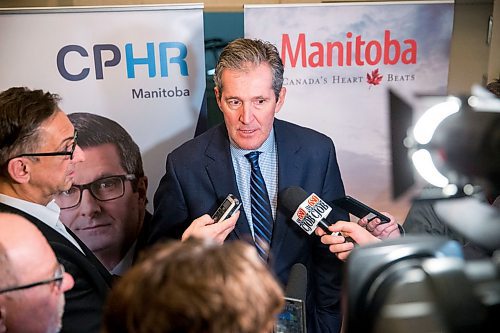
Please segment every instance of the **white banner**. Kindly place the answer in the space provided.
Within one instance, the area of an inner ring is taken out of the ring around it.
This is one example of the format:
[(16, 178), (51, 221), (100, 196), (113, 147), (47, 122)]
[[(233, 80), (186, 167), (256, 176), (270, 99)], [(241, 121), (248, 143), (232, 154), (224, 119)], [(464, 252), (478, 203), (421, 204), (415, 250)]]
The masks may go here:
[(79, 112), (91, 112), (111, 118), (121, 124), (131, 135), (141, 148), (146, 174), (149, 178), (148, 196), (150, 201), (164, 171), (165, 156), (173, 149), (193, 137), (204, 99), (205, 85), (205, 69), (203, 19), (203, 4), (198, 4), (185, 5), (133, 6), (0, 10), (0, 92), (12, 86), (26, 86), (32, 89), (41, 89), (60, 94), (63, 99), (61, 107), (66, 113)]
[(392, 88), (408, 100), (414, 100), (414, 93), (447, 94), (449, 52), (453, 21), (453, 1), (433, 2), (348, 3), (334, 4), (255, 6), (247, 5), (244, 12), (245, 36), (270, 41), (277, 46), (285, 65), (285, 85), (287, 92), (285, 104), (278, 117), (325, 133), (334, 140), (343, 179), (348, 194), (379, 210), (388, 211), (403, 221), (409, 207), (408, 197), (394, 202), (391, 198), (391, 170), (388, 89)]

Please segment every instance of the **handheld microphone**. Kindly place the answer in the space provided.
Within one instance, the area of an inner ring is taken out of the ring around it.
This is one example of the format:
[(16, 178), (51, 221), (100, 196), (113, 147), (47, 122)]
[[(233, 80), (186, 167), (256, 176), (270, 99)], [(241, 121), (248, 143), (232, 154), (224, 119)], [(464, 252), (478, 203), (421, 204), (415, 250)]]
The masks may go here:
[[(300, 228), (311, 235), (318, 226), (322, 228), (327, 233), (332, 233), (328, 230), (328, 226), (336, 222), (331, 219), (327, 219), (332, 209), (328, 204), (321, 199), (314, 193), (308, 196), (304, 189), (296, 186), (292, 186), (285, 189), (279, 197), (282, 205), (290, 212), (294, 212), (291, 218)], [(340, 235), (340, 233), (336, 233), (336, 235)]]
[(284, 292), (285, 297), (293, 298), (301, 300), (304, 302), (306, 301), (307, 287), (307, 268), (301, 263), (296, 263), (291, 267), (288, 279), (288, 282)]

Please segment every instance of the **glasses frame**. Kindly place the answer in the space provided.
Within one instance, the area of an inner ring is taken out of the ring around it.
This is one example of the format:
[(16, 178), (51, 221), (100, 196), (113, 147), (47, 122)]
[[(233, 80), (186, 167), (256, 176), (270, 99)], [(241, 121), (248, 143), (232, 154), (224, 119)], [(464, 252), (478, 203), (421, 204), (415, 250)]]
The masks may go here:
[[(132, 181), (137, 179), (136, 175), (132, 174), (126, 174), (124, 175), (116, 175), (108, 176), (101, 178), (95, 180), (86, 184), (80, 185), (72, 185), (72, 187), (78, 188), (80, 192), (78, 203), (72, 206), (68, 207), (63, 207), (65, 208), (60, 207), (61, 210), (66, 209), (70, 209), (80, 206), (84, 190), (88, 190), (94, 199), (98, 201), (103, 202), (114, 200), (122, 197), (125, 193), (125, 180)], [(122, 195), (109, 199), (104, 200), (97, 198), (95, 194), (92, 191), (91, 186), (96, 182), (104, 180), (111, 178), (119, 178), (122, 182)]]
[(61, 288), (62, 282), (64, 278), (65, 270), (65, 269), (63, 265), (64, 264), (58, 263), (58, 268), (55, 273), (54, 277), (50, 279), (43, 280), (36, 282), (24, 285), (2, 289), (0, 290), (0, 294), (21, 290), (29, 289), (35, 287), (42, 285), (54, 283), (57, 289)]
[(33, 157), (54, 156), (69, 156), (70, 160), (73, 160), (74, 152), (76, 148), (77, 144), (77, 139), (78, 133), (76, 129), (74, 132), (73, 143), (72, 148), (70, 152), (66, 151), (67, 152), (52, 152), (32, 153), (26, 153), (20, 154), (12, 158), (27, 157)]

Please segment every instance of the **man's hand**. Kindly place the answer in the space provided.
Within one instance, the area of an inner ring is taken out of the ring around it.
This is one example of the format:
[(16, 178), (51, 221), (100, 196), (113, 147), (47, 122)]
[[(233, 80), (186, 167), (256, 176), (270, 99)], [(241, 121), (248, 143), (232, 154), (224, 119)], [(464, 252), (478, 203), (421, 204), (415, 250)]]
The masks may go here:
[(379, 239), (354, 222), (339, 221), (327, 228), (332, 232), (340, 232), (343, 236), (335, 236), (327, 233), (320, 228), (316, 228), (315, 232), (317, 236), (321, 236), (321, 242), (324, 244), (329, 245), (329, 250), (337, 256), (341, 260), (345, 261), (354, 247), (353, 242), (345, 242), (345, 237), (351, 237), (358, 245), (364, 245), (379, 241)]
[(217, 244), (222, 244), (227, 237), (230, 232), (234, 229), (237, 221), (241, 212), (238, 211), (229, 218), (214, 224), (214, 220), (207, 214), (203, 215), (192, 222), (190, 226), (186, 229), (182, 236), (182, 242), (191, 237), (214, 239)]
[(368, 231), (374, 236), (380, 239), (386, 239), (400, 237), (400, 231), (398, 227), (398, 223), (392, 215), (386, 212), (381, 213), (385, 215), (390, 218), (390, 222), (385, 223), (381, 224), (381, 220), (377, 218), (372, 219), (374, 220), (368, 221), (367, 219), (363, 218), (358, 221), (359, 225), (364, 228)]

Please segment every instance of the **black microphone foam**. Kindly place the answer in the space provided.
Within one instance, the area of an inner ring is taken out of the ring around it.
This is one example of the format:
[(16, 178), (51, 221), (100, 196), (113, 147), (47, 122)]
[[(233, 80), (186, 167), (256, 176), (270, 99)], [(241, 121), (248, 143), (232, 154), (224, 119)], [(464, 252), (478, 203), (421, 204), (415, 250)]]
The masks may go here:
[(290, 271), (287, 285), (285, 289), (285, 297), (293, 298), (301, 300), (305, 303), (307, 291), (307, 270), (305, 266), (301, 263), (297, 263), (292, 266)]
[(308, 195), (305, 190), (300, 187), (296, 186), (290, 186), (283, 190), (279, 198), (281, 203), (284, 207), (288, 211), (293, 214), (293, 213), (300, 205), (303, 201), (307, 199)]

